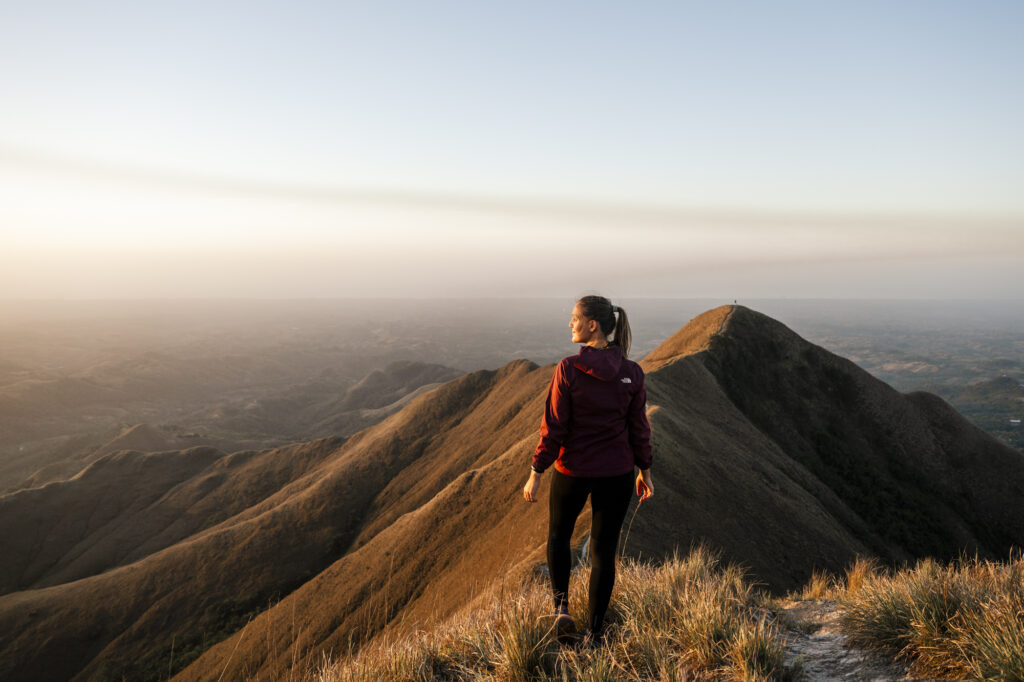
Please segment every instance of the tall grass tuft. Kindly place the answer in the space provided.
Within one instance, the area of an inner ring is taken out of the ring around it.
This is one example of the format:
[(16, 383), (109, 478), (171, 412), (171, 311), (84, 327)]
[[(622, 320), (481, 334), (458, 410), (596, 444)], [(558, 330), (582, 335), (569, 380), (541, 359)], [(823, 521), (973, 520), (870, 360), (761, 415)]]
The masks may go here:
[[(526, 584), (514, 600), (495, 598), (485, 609), (459, 615), (438, 628), (395, 642), (367, 646), (355, 655), (324, 663), (311, 679), (321, 682), (424, 680), (525, 680), (574, 682), (624, 680), (785, 680), (793, 676), (783, 665), (785, 649), (780, 631), (766, 616), (763, 595), (751, 587), (742, 569), (720, 563), (720, 556), (700, 546), (685, 557), (675, 557), (658, 566), (622, 560), (607, 620), (604, 644), (588, 649), (557, 644), (552, 633), (551, 601), (547, 586), (536, 582)], [(585, 623), (587, 568), (575, 574), (570, 595), (570, 610), (579, 625)]]
[(880, 568), (877, 559), (865, 557), (859, 557), (846, 569), (845, 584), (845, 591), (847, 595), (856, 595), (864, 585), (879, 572)]
[(738, 678), (749, 682), (780, 679), (787, 674), (784, 666), (786, 651), (776, 627), (763, 618), (755, 623), (744, 621), (739, 627), (726, 654), (738, 674)]
[(828, 598), (833, 591), (834, 581), (828, 573), (820, 570), (815, 570), (807, 584), (803, 588), (799, 596), (800, 600), (820, 600)]
[(967, 559), (945, 566), (929, 559), (922, 560), (914, 568), (892, 573), (863, 570), (856, 590), (848, 576), (846, 591), (840, 595), (841, 623), (854, 643), (890, 652), (908, 659), (915, 674), (956, 678), (1024, 680), (1024, 560), (1019, 556), (1006, 563)]
[(556, 646), (551, 637), (550, 622), (546, 622), (536, 600), (517, 599), (513, 601), (511, 610), (503, 610), (499, 612), (496, 626), (486, 625), (494, 628), (493, 640), (498, 642), (497, 654), (493, 663), (501, 678), (513, 680), (527, 680), (542, 677), (545, 670), (545, 660), (551, 658), (552, 651)]

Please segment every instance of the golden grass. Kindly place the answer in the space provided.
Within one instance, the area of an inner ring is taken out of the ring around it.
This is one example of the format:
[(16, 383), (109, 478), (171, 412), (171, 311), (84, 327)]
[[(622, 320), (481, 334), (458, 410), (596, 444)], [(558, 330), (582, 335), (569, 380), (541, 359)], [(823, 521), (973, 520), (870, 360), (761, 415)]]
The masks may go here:
[[(608, 680), (784, 680), (793, 676), (784, 666), (785, 651), (781, 631), (764, 606), (765, 596), (753, 589), (740, 568), (721, 564), (718, 555), (700, 546), (684, 558), (676, 557), (658, 566), (621, 560), (603, 645), (591, 648), (560, 646), (551, 635), (551, 601), (547, 586), (538, 581), (529, 584), (513, 599), (497, 597), (484, 608), (455, 618), (441, 626), (398, 641), (369, 646), (352, 656), (326, 662), (309, 679), (319, 682), (434, 680), (518, 680), (598, 682)], [(586, 594), (587, 569), (581, 569), (573, 579), (570, 603), (577, 623), (584, 623)]]
[(915, 674), (956, 679), (1024, 680), (1024, 558), (1018, 556), (1006, 563), (967, 559), (947, 565), (928, 559), (919, 561), (915, 567), (893, 573), (880, 570), (876, 564), (869, 562), (855, 564), (847, 573), (847, 584), (838, 599), (842, 612), (840, 622), (854, 644), (887, 652), (908, 659)]
[(867, 582), (872, 577), (878, 572), (880, 567), (878, 562), (875, 558), (858, 557), (846, 570), (845, 589), (846, 596), (851, 596), (856, 595)]
[(825, 571), (819, 569), (814, 571), (806, 584), (799, 591), (789, 593), (789, 599), (802, 601), (815, 600), (833, 600), (844, 594), (856, 594), (861, 588), (869, 576), (877, 572), (879, 568), (878, 562), (875, 558), (858, 557), (847, 569), (844, 577), (836, 577)]
[(819, 570), (815, 570), (808, 582), (803, 588), (799, 595), (799, 599), (804, 600), (817, 600), (826, 599), (834, 594), (835, 582), (831, 576), (827, 573)]

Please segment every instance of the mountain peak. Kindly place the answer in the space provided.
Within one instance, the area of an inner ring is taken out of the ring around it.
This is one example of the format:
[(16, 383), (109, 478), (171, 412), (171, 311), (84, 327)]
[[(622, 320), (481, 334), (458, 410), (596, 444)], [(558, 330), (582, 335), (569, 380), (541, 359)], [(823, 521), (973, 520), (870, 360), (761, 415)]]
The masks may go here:
[(652, 372), (680, 358), (710, 350), (714, 337), (725, 336), (749, 342), (768, 340), (778, 343), (799, 343), (802, 339), (782, 323), (764, 314), (736, 304), (719, 306), (696, 316), (645, 357), (641, 363), (645, 372)]
[(645, 372), (651, 372), (679, 358), (708, 350), (713, 337), (724, 332), (732, 316), (740, 306), (732, 305), (724, 305), (707, 311), (696, 316), (647, 355), (641, 363)]

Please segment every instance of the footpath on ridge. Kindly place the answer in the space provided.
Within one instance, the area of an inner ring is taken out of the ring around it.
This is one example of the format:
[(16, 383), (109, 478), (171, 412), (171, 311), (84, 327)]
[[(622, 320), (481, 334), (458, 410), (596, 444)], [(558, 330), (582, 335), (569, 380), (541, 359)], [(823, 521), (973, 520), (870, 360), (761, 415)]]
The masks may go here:
[(911, 676), (898, 662), (889, 661), (879, 653), (854, 647), (848, 643), (847, 636), (840, 630), (838, 622), (840, 612), (835, 602), (830, 600), (784, 601), (782, 611), (787, 621), (794, 626), (787, 634), (787, 667), (802, 661), (803, 679), (807, 682), (827, 682), (835, 680), (850, 680), (880, 682), (937, 682), (932, 678)]

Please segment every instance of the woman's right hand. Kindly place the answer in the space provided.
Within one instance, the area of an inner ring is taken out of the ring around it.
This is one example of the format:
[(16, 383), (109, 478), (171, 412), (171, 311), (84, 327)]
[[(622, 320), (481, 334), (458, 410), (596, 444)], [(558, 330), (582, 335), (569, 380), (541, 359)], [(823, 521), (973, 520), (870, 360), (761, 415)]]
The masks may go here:
[(648, 499), (653, 496), (653, 484), (651, 478), (650, 469), (645, 470), (641, 470), (636, 480), (636, 490), (641, 502)]

